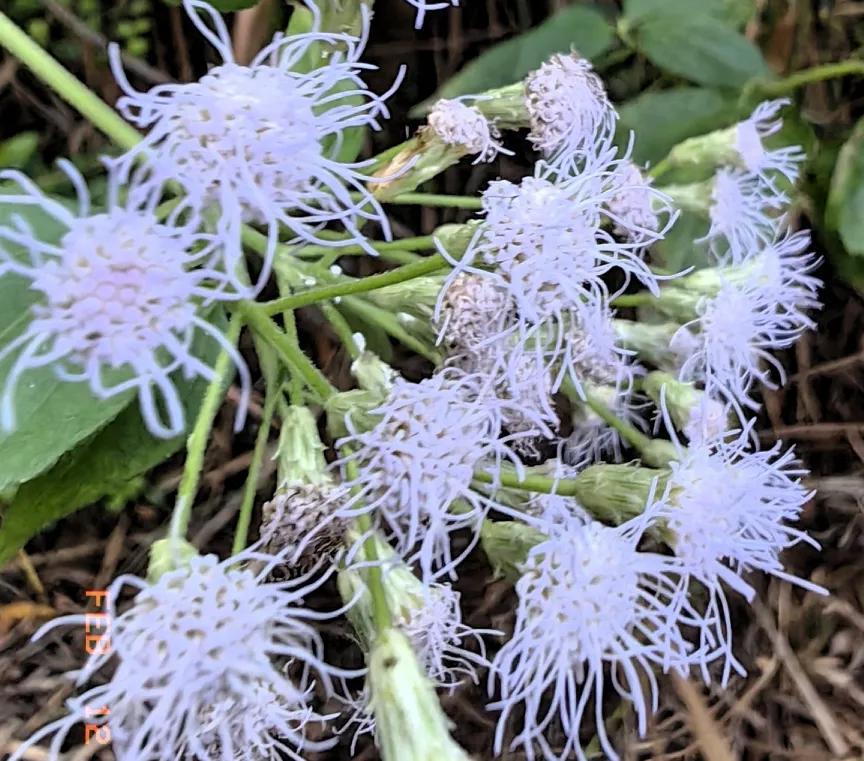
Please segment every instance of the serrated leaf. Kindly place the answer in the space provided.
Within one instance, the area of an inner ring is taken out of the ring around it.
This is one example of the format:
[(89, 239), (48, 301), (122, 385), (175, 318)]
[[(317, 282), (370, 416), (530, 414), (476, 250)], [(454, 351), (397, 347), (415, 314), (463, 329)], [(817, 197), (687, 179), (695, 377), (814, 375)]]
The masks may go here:
[(628, 38), (646, 57), (663, 70), (703, 85), (739, 88), (751, 79), (768, 77), (770, 72), (760, 51), (752, 42), (720, 20), (710, 16), (678, 14), (668, 15), (664, 13), (643, 18), (635, 28), (629, 31)]
[(637, 163), (656, 162), (665, 156), (672, 147), (684, 139), (726, 126), (736, 121), (735, 99), (715, 89), (688, 87), (681, 87), (657, 92), (647, 92), (619, 107), (619, 144), (625, 144), (631, 130), (635, 132), (634, 159)]
[[(147, 430), (137, 405), (130, 405), (108, 425), (82, 446), (66, 454), (51, 470), (20, 486), (0, 522), (0, 566), (37, 533), (52, 523), (102, 499), (124, 491), (131, 480), (139, 477), (182, 448), (186, 439), (185, 434), (168, 440), (155, 438)], [(200, 378), (190, 381), (177, 377), (176, 384), (186, 414), (187, 426), (195, 419), (208, 383)], [(212, 366), (219, 349), (212, 340), (199, 337), (195, 352)], [(224, 325), (224, 314), (220, 311), (214, 313)]]
[(441, 98), (451, 98), (467, 94), (478, 93), (517, 82), (548, 59), (551, 54), (566, 52), (574, 49), (587, 59), (595, 58), (610, 47), (614, 39), (613, 29), (601, 14), (589, 8), (576, 6), (558, 12), (539, 26), (514, 38), (495, 45), (468, 64), (437, 91), (435, 95), (416, 108), (412, 113)]
[(832, 176), (826, 207), (825, 221), (828, 228), (838, 233), (848, 253), (854, 256), (864, 256), (864, 118), (856, 124), (851, 135), (840, 150)]

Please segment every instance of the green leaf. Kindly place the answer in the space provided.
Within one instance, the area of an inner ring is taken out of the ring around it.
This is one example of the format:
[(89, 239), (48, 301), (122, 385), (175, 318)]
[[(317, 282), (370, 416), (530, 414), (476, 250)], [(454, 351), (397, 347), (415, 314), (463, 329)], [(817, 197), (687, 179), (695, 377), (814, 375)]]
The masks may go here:
[(840, 150), (831, 180), (826, 209), (825, 221), (828, 228), (837, 232), (849, 254), (856, 256), (864, 256), (864, 118), (856, 124), (851, 135)]
[(624, 37), (659, 68), (687, 79), (705, 85), (738, 88), (753, 78), (770, 76), (770, 72), (759, 49), (746, 38), (719, 19), (709, 16), (663, 12), (643, 18), (632, 30), (628, 28)]
[(573, 49), (586, 58), (593, 59), (608, 49), (614, 40), (613, 30), (604, 17), (596, 11), (585, 7), (575, 6), (558, 12), (539, 26), (514, 38), (495, 45), (468, 64), (442, 87), (427, 102), (485, 91), (517, 82), (548, 59), (554, 53), (568, 52)]
[[(12, 395), (16, 417), (15, 430), (0, 435), (0, 491), (27, 481), (49, 468), (66, 452), (111, 421), (131, 400), (133, 394), (127, 393), (103, 400), (93, 395), (86, 383), (71, 383), (60, 380), (50, 366), (25, 371), (13, 386)], [(31, 310), (37, 294), (29, 288), (28, 281), (16, 275), (8, 274), (0, 278), (0, 351), (27, 330), (32, 319)], [(9, 223), (14, 214), (21, 216), (45, 242), (59, 241), (63, 230), (61, 225), (36, 207), (1, 204), (0, 209), (0, 225)], [(11, 352), (0, 364), (0, 391), (5, 391), (6, 382), (23, 348)], [(3, 248), (15, 257), (22, 252), (4, 241)]]
[(657, 244), (652, 251), (652, 260), (671, 272), (679, 272), (691, 267), (702, 268), (711, 263), (711, 258), (706, 245), (699, 245), (694, 242), (705, 235), (708, 230), (708, 220), (692, 212), (681, 212), (674, 225), (662, 241)]
[[(119, 416), (82, 446), (68, 453), (49, 471), (19, 487), (0, 524), (0, 567), (31, 538), (50, 524), (104, 498), (127, 492), (129, 482), (139, 477), (183, 447), (185, 434), (168, 440), (154, 438), (147, 430), (136, 405), (129, 405)], [(191, 381), (178, 377), (176, 385), (185, 410), (189, 428), (197, 413), (208, 383), (201, 378)], [(219, 350), (212, 340), (200, 337), (196, 343), (196, 353), (212, 365)], [(217, 315), (224, 326), (224, 314), (220, 311)]]
[(726, 12), (727, 0), (700, 0), (696, 2), (689, 0), (625, 0), (622, 20), (626, 26), (633, 26), (648, 19), (663, 17), (669, 18), (676, 15), (680, 18), (705, 17), (719, 19), (723, 19)]
[(625, 144), (631, 130), (635, 132), (634, 159), (637, 163), (656, 162), (663, 158), (673, 146), (685, 139), (734, 123), (737, 118), (734, 98), (714, 89), (690, 87), (680, 87), (657, 92), (647, 92), (619, 107), (619, 144)]

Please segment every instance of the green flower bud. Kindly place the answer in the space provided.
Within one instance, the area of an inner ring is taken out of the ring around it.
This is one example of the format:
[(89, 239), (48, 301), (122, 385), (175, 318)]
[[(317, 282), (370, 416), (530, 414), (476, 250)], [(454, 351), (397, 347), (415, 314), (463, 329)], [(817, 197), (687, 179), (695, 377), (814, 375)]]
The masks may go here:
[(681, 326), (677, 323), (667, 322), (656, 324), (651, 324), (621, 319), (613, 319), (613, 325), (622, 347), (636, 352), (641, 360), (660, 367), (674, 369), (680, 364), (678, 356), (670, 347), (671, 339)]
[(641, 381), (641, 387), (659, 408), (662, 399), (675, 427), (692, 439), (694, 434), (706, 435), (710, 438), (721, 435), (727, 430), (729, 422), (726, 409), (722, 403), (709, 398), (705, 392), (696, 388), (694, 384), (680, 381), (670, 374), (658, 370), (647, 374)]
[(488, 119), (503, 129), (519, 129), (530, 126), (530, 119), (525, 98), (525, 87), (523, 81), (506, 86), (485, 91), (476, 97), (472, 104)]
[(361, 389), (371, 392), (380, 400), (379, 404), (384, 402), (390, 393), (396, 373), (390, 366), (371, 351), (365, 351), (351, 364), (351, 371)]
[(386, 201), (404, 193), (412, 191), (422, 184), (435, 177), (457, 163), (470, 152), (464, 146), (447, 144), (428, 127), (422, 127), (417, 132), (389, 162), (375, 172), (374, 177), (383, 181), (373, 181), (371, 187), (373, 196), (378, 200)]
[(449, 736), (450, 723), (440, 706), (433, 684), (424, 674), (407, 637), (396, 629), (387, 629), (376, 638), (369, 656), (368, 684), (370, 695), (370, 706), (375, 718), (377, 743), (383, 761), (470, 761), (470, 756)]
[(374, 303), (394, 313), (406, 313), (423, 320), (430, 321), (440, 292), (446, 277), (442, 275), (432, 275), (412, 279), (390, 286), (374, 290), (368, 293), (367, 298)]
[(331, 482), (323, 452), (325, 448), (320, 439), (315, 419), (307, 407), (292, 405), (284, 412), (280, 433), (278, 450), (275, 457), (277, 461), (278, 481), (280, 489), (306, 484), (320, 485)]
[(492, 567), (496, 578), (505, 578), (514, 583), (522, 576), (522, 568), (531, 549), (547, 539), (546, 535), (527, 525), (516, 521), (495, 521), (485, 520), (481, 526), (480, 539), (482, 547)]
[(336, 393), (326, 400), (324, 407), (327, 417), (327, 430), (334, 439), (342, 438), (350, 433), (346, 423), (346, 417), (350, 420), (354, 431), (367, 431), (373, 429), (381, 417), (371, 412), (380, 406), (383, 400), (380, 394), (368, 390), (356, 389), (351, 391)]
[(695, 169), (709, 171), (721, 166), (729, 166), (744, 167), (737, 145), (737, 125), (719, 130), (687, 139), (673, 147), (664, 163), (670, 169)]
[(576, 497), (580, 505), (599, 520), (617, 525), (644, 513), (656, 479), (658, 489), (663, 489), (669, 471), (632, 465), (598, 464), (589, 467), (579, 473), (575, 480), (576, 488)]
[(687, 184), (662, 186), (657, 189), (671, 198), (675, 207), (683, 211), (689, 211), (707, 217), (712, 203), (711, 197), (714, 184), (713, 180)]
[(170, 537), (155, 541), (150, 548), (150, 557), (148, 565), (147, 578), (150, 583), (155, 583), (166, 573), (184, 567), (191, 559), (199, 554), (196, 548), (184, 539), (177, 539)]
[(464, 224), (448, 224), (438, 227), (434, 232), (434, 236), (449, 256), (455, 259), (462, 258), (481, 223), (476, 219)]

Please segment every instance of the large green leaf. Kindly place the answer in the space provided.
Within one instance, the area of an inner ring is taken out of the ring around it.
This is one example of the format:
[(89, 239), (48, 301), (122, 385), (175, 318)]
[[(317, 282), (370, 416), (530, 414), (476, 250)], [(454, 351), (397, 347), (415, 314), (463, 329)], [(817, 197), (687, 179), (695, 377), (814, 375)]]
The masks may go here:
[(840, 150), (832, 176), (827, 200), (825, 221), (828, 228), (838, 233), (848, 253), (857, 256), (864, 256), (864, 118), (856, 124), (851, 135)]
[(644, 93), (635, 99), (624, 104), (619, 109), (619, 142), (624, 143), (631, 130), (635, 132), (634, 159), (639, 163), (656, 162), (663, 158), (673, 146), (683, 140), (736, 122), (735, 99), (715, 89), (688, 87), (679, 87), (661, 91)]
[(439, 89), (435, 95), (415, 110), (421, 110), (438, 99), (477, 93), (514, 83), (538, 67), (553, 53), (568, 52), (572, 49), (588, 59), (594, 58), (609, 48), (614, 38), (613, 30), (604, 17), (596, 11), (585, 7), (575, 6), (558, 12), (539, 26), (514, 38), (494, 46), (472, 61)]
[[(185, 435), (166, 440), (153, 437), (146, 429), (137, 405), (130, 405), (108, 425), (83, 445), (68, 453), (50, 470), (19, 487), (0, 524), (0, 566), (4, 563), (31, 538), (50, 524), (104, 498), (128, 492), (128, 483), (148, 471), (184, 446)], [(207, 385), (203, 379), (188, 381), (178, 377), (176, 383), (185, 411), (188, 426), (196, 416)], [(214, 362), (218, 349), (212, 340), (199, 340), (196, 352), (209, 363)], [(220, 320), (224, 325), (224, 317), (219, 311)]]
[(738, 88), (753, 78), (769, 76), (770, 72), (760, 51), (754, 44), (722, 20), (709, 15), (663, 11), (640, 17), (634, 25), (624, 23), (625, 38), (661, 69), (689, 80), (705, 85)]

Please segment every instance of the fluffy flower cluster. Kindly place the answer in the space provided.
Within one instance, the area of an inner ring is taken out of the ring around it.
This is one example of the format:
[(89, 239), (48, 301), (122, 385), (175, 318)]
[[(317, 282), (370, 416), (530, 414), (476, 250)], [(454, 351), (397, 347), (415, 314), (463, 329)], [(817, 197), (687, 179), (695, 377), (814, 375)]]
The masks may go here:
[[(417, 384), (396, 378), (388, 400), (374, 412), (381, 420), (370, 431), (357, 431), (336, 444), (350, 453), (339, 462), (345, 483), (356, 491), (351, 501), (334, 515), (344, 518), (373, 514), (398, 552), (410, 562), (418, 562), (424, 578), (430, 580), (450, 573), (471, 547), (452, 557), (451, 533), (464, 528), (476, 529), (493, 503), (470, 487), (478, 468), (497, 469), (503, 460), (518, 461), (506, 439), (499, 439), (507, 403), (494, 397), (486, 378), (450, 367)], [(459, 510), (451, 509), (455, 502)]]
[[(106, 210), (92, 213), (88, 191), (78, 173), (67, 163), (64, 167), (80, 192), (76, 212), (43, 194), (30, 180), (16, 172), (2, 172), (0, 180), (12, 180), (21, 191), (0, 196), (0, 202), (35, 208), (52, 220), (60, 231), (58, 240), (46, 239), (46, 224), (37, 231), (21, 216), (13, 217), (11, 227), (0, 228), (0, 276), (14, 275), (25, 279), (33, 296), (29, 322), (22, 332), (0, 349), (0, 360), (15, 357), (3, 385), (1, 425), (8, 431), (15, 427), (15, 392), (21, 377), (31, 370), (49, 366), (64, 381), (88, 383), (94, 395), (103, 399), (136, 390), (144, 420), (153, 434), (164, 438), (180, 434), (185, 428), (184, 409), (172, 376), (177, 370), (187, 377), (213, 378), (213, 371), (192, 348), (197, 333), (205, 334), (231, 355), (242, 376), (245, 400), (250, 384), (246, 365), (233, 346), (203, 315), (211, 304), (238, 298), (230, 280), (218, 266), (219, 239), (184, 222), (182, 215), (188, 210), (180, 208), (162, 222), (151, 205), (120, 204), (117, 185), (111, 186)], [(242, 424), (244, 409), (240, 409), (237, 422)], [(23, 249), (29, 261), (16, 254)]]
[[(130, 180), (138, 195), (161, 195), (166, 186), (177, 182), (202, 213), (212, 212), (220, 238), (225, 242), (228, 272), (233, 272), (242, 257), (240, 225), (244, 222), (266, 223), (269, 243), (262, 282), (266, 277), (281, 224), (293, 233), (296, 240), (335, 246), (361, 244), (374, 254), (358, 227), (368, 220), (378, 222), (387, 235), (390, 227), (380, 205), (367, 189), (363, 163), (341, 162), (337, 156), (343, 133), (350, 128), (378, 126), (377, 119), (386, 114), (385, 99), (368, 91), (360, 75), (370, 66), (359, 61), (365, 46), (369, 15), (365, 9), (363, 36), (313, 32), (290, 36), (278, 36), (246, 66), (234, 62), (230, 37), (222, 17), (202, 0), (184, 0), (184, 6), (196, 27), (224, 60), (195, 83), (158, 86), (143, 94), (134, 90), (123, 75), (118, 47), (112, 47), (112, 67), (124, 93), (117, 107), (129, 121), (148, 131), (141, 143), (114, 163), (121, 180)], [(330, 49), (328, 64), (300, 73), (297, 66), (313, 48)], [(349, 234), (343, 242), (320, 238), (315, 232), (332, 221), (341, 224)]]
[[(301, 607), (303, 597), (321, 584), (307, 579), (278, 584), (263, 581), (279, 559), (250, 551), (221, 562), (213, 556), (192, 558), (183, 568), (165, 573), (155, 584), (130, 576), (119, 577), (106, 592), (107, 645), (97, 647), (83, 669), (74, 675), (79, 686), (92, 681), (100, 682), (67, 703), (68, 715), (38, 730), (11, 758), (18, 761), (34, 743), (51, 736), (51, 752), (55, 758), (69, 730), (78, 723), (106, 725), (119, 759), (172, 759), (181, 757), (203, 761), (258, 761), (282, 754), (300, 761), (306, 752), (327, 749), (333, 742), (308, 738), (306, 729), (330, 718), (316, 713), (310, 705), (316, 674), (321, 686), (329, 690), (332, 678), (352, 675), (328, 665), (322, 658), (322, 642), (308, 622), (322, 616)], [(114, 605), (122, 588), (128, 585), (138, 589), (133, 606), (119, 615)], [(85, 616), (73, 616), (53, 621), (42, 632), (60, 625), (93, 626)], [(110, 680), (102, 684), (95, 676), (115, 658), (118, 662)], [(263, 566), (257, 574), (239, 566), (252, 561)], [(106, 705), (110, 712), (94, 719), (94, 710)]]
[[(489, 694), (500, 714), (494, 751), (519, 747), (528, 759), (586, 758), (579, 729), (593, 710), (594, 732), (608, 758), (617, 757), (604, 722), (608, 687), (633, 706), (640, 732), (658, 703), (658, 671), (728, 676), (743, 669), (733, 653), (728, 591), (753, 599), (752, 572), (771, 574), (818, 593), (820, 587), (784, 572), (780, 552), (809, 538), (793, 525), (808, 497), (791, 450), (758, 451), (748, 414), (755, 406), (755, 385), (783, 372), (772, 351), (789, 346), (809, 327), (819, 285), (807, 233), (791, 233), (783, 216), (802, 155), (798, 148), (766, 149), (764, 141), (778, 131), (780, 102), (765, 103), (733, 130), (716, 136), (707, 236), (698, 241), (714, 258), (713, 266), (676, 278), (650, 265), (650, 251), (676, 221), (670, 200), (612, 145), (617, 115), (590, 64), (574, 55), (556, 55), (524, 81), (523, 123), (544, 159), (522, 182), (493, 181), (482, 196), (483, 219), (462, 228), (468, 249), (451, 252), (452, 273), (415, 313), (432, 307), (448, 360), (427, 379), (411, 383), (366, 351), (351, 367), (361, 388), (327, 399), (328, 417), (342, 399), (355, 403), (335, 437), (339, 456), (326, 472), (317, 421), (292, 392), (293, 407), (281, 404), (280, 491), (265, 507), (261, 541), (277, 555), (249, 551), (224, 561), (194, 557), (150, 582), (121, 576), (109, 591), (117, 667), (113, 677), (68, 702), (69, 715), (38, 731), (12, 758), (48, 736), (55, 758), (66, 736), (94, 704), (111, 706), (107, 722), (119, 757), (144, 761), (294, 758), (329, 747), (309, 725), (330, 720), (313, 707), (312, 697), (335, 698), (331, 680), (358, 676), (327, 664), (311, 621), (332, 616), (305, 609), (301, 599), (327, 578), (308, 583), (323, 564), (339, 560), (339, 587), (370, 664), (360, 714), (390, 761), (405, 747), (433, 749), (449, 761), (466, 757), (449, 737), (434, 692), (489, 668)], [(184, 0), (193, 22), (223, 58), (201, 81), (134, 92), (113, 60), (125, 94), (119, 108), (147, 133), (140, 146), (113, 163), (108, 209), (91, 213), (80, 177), (81, 205), (75, 214), (14, 174), (21, 190), (0, 200), (39, 208), (62, 228), (54, 241), (19, 218), (0, 230), (0, 275), (26, 278), (34, 295), (29, 324), (0, 354), (12, 367), (3, 390), (2, 423), (12, 426), (16, 385), (26, 371), (49, 365), (64, 379), (83, 381), (102, 399), (135, 389), (148, 427), (166, 437), (185, 427), (174, 375), (215, 377), (191, 346), (197, 332), (205, 333), (233, 357), (248, 387), (245, 366), (233, 347), (203, 316), (208, 306), (250, 294), (242, 266), (241, 225), (266, 227), (264, 281), (276, 241), (371, 248), (359, 226), (387, 220), (368, 189), (363, 164), (339, 159), (345, 129), (374, 126), (386, 107), (361, 81), (368, 11), (360, 38), (320, 32), (274, 39), (248, 67), (235, 63), (223, 19), (201, 0)], [(515, 631), (489, 664), (480, 631), (463, 623), (456, 591), (444, 583), (479, 540), (497, 569), (517, 575)], [(442, 142), (488, 159), (502, 148), (476, 100), (439, 102), (428, 122)], [(655, 408), (671, 440), (651, 439), (644, 409)], [(614, 313), (618, 300), (654, 311), (637, 323)], [(126, 583), (139, 590), (131, 608), (119, 615), (112, 604)], [(310, 575), (286, 582), (266, 581), (286, 561)], [(105, 653), (94, 655), (77, 677), (82, 686), (109, 662)], [(419, 14), (459, 3), (409, 0)], [(298, 74), (312, 47), (327, 64)], [(158, 204), (169, 189), (183, 197), (167, 215)], [(631, 446), (651, 468), (621, 463)], [(741, 431), (727, 430), (731, 411), (742, 421)], [(127, 183), (127, 201), (120, 205), (112, 193)], [(522, 488), (544, 496), (513, 497)]]

